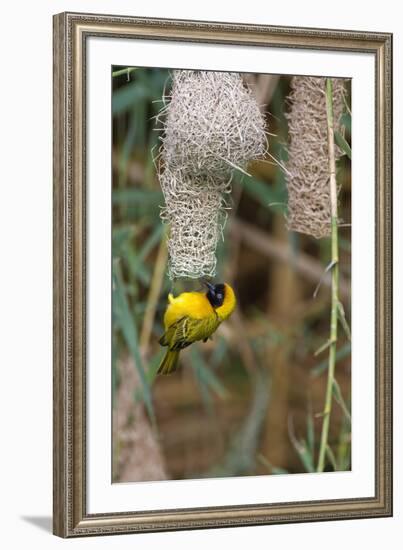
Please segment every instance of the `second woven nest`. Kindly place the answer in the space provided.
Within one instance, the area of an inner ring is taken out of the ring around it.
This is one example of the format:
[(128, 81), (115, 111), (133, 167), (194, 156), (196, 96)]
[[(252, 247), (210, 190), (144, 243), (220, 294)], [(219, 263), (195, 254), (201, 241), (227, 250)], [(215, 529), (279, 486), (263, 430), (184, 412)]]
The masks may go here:
[[(288, 211), (287, 221), (288, 229), (310, 235), (318, 238), (329, 236), (331, 232), (331, 212), (329, 178), (326, 104), (325, 87), (326, 78), (296, 76), (291, 79), (291, 92), (289, 98), (291, 109), (287, 115), (289, 131), (289, 139), (287, 171)], [(343, 109), (345, 89), (344, 79), (333, 79), (333, 113), (335, 130), (340, 132), (340, 119)], [(342, 155), (341, 149), (335, 147), (336, 160)]]

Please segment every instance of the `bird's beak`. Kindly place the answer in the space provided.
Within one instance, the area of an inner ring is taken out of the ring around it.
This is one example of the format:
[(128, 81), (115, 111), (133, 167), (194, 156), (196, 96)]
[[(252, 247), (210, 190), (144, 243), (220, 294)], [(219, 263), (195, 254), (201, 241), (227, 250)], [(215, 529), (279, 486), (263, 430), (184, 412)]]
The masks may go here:
[(214, 289), (214, 285), (213, 285), (207, 281), (205, 280), (202, 281), (205, 286), (211, 291), (215, 290)]

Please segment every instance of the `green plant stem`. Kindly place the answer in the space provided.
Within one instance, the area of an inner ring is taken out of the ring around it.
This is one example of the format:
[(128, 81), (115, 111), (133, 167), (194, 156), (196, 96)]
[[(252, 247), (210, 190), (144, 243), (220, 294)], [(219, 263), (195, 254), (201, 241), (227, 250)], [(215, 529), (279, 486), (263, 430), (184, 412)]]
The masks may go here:
[(140, 347), (145, 355), (148, 351), (155, 316), (157, 309), (158, 301), (164, 279), (165, 270), (167, 259), (167, 247), (165, 239), (162, 236), (160, 244), (153, 274), (149, 290), (140, 339)]
[(112, 77), (115, 77), (123, 75), (127, 75), (128, 79), (130, 74), (130, 73), (136, 70), (136, 68), (134, 67), (126, 67), (128, 68), (117, 70), (112, 72)]
[(338, 324), (339, 284), (338, 230), (337, 197), (336, 166), (335, 157), (334, 134), (333, 106), (332, 97), (332, 79), (326, 79), (326, 100), (328, 135), (329, 175), (331, 210), (331, 261), (333, 265), (331, 281), (331, 305), (330, 328), (330, 338), (327, 385), (325, 398), (319, 454), (317, 468), (317, 472), (323, 472), (325, 464), (326, 450), (328, 446), (328, 440), (332, 400), (333, 388), (335, 377), (337, 333)]

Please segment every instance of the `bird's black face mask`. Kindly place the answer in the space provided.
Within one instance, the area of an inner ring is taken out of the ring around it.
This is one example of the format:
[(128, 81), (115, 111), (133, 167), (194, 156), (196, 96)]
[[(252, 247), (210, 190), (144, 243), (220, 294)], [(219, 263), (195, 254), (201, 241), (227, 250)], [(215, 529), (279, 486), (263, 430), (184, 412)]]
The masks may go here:
[(212, 306), (215, 308), (222, 306), (224, 300), (225, 294), (225, 288), (224, 284), (219, 284), (213, 285), (205, 281), (205, 285), (207, 286), (208, 290), (206, 294), (207, 297)]

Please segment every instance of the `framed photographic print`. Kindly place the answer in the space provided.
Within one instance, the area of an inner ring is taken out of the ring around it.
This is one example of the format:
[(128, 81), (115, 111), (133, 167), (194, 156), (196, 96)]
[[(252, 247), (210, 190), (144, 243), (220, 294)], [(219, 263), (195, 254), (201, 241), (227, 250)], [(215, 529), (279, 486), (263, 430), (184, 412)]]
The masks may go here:
[(380, 33), (149, 19), (105, 15), (64, 13), (54, 16), (54, 533), (63, 537), (388, 516), (392, 515), (392, 412), (391, 269), (392, 35)]

